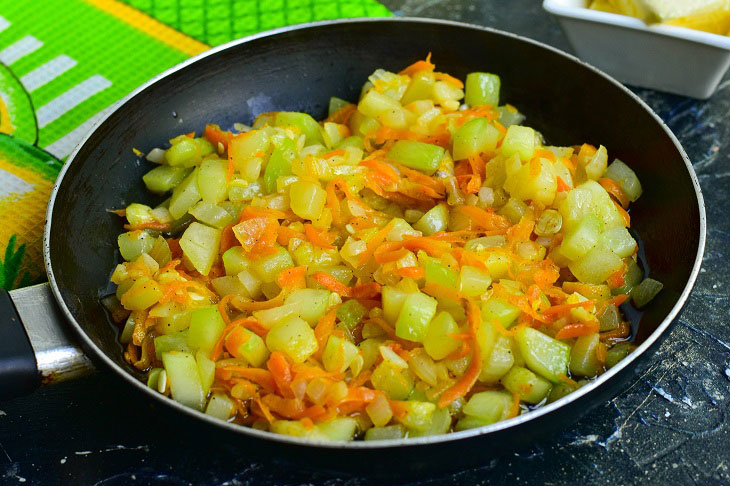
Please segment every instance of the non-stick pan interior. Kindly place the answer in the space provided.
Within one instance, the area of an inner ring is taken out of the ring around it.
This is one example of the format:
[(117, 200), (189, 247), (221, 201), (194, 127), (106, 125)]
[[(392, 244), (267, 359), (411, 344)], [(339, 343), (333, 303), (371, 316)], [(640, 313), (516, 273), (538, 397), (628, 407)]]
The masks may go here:
[(644, 195), (631, 209), (632, 227), (643, 240), (651, 276), (663, 282), (666, 287), (641, 318), (637, 339), (644, 340), (667, 316), (687, 284), (700, 244), (699, 207), (692, 180), (681, 154), (666, 131), (638, 101), (602, 75), (576, 61), (550, 49), (500, 33), (450, 24), (413, 21), (382, 20), (330, 24), (288, 31), (238, 44), (208, 55), (152, 84), (122, 105), (86, 141), (73, 158), (54, 199), (49, 240), (50, 266), (65, 304), (80, 327), (99, 349), (122, 367), (130, 369), (123, 361), (115, 332), (98, 301), (109, 289), (108, 278), (119, 258), (115, 239), (122, 228), (121, 218), (107, 212), (135, 201), (158, 202), (145, 191), (140, 177), (153, 166), (134, 155), (133, 148), (146, 152), (179, 134), (193, 131), (200, 133), (206, 123), (216, 123), (228, 128), (235, 122), (250, 123), (258, 113), (285, 110), (305, 111), (318, 118), (325, 116), (330, 95), (355, 101), (366, 77), (378, 67), (396, 71), (430, 53), (438, 69), (462, 78), (472, 70), (498, 73), (502, 81), (502, 102), (512, 103), (527, 115), (527, 123), (543, 132), (549, 144), (604, 144), (610, 156), (622, 159), (635, 169), (644, 185)]

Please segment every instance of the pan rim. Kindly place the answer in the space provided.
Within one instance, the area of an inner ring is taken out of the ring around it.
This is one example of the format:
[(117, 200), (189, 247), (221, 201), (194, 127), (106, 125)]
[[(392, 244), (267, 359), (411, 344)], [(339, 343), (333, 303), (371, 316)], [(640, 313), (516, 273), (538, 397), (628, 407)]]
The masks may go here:
[[(76, 334), (100, 361), (120, 375), (130, 384), (150, 397), (180, 412), (231, 432), (263, 440), (310, 448), (367, 450), (399, 447), (413, 447), (444, 443), (487, 435), (535, 420), (589, 394), (629, 366), (640, 356), (647, 352), (664, 334), (677, 317), (684, 306), (694, 286), (700, 270), (706, 242), (706, 212), (703, 197), (697, 176), (691, 163), (680, 142), (660, 117), (640, 98), (626, 87), (604, 72), (572, 55), (542, 42), (498, 29), (456, 21), (415, 17), (367, 18), (344, 19), (309, 23), (275, 29), (225, 43), (195, 56), (159, 74), (130, 93), (111, 107), (105, 115), (97, 121), (87, 134), (76, 146), (59, 173), (52, 190), (47, 208), (43, 244), (43, 255), (50, 286), (58, 305)], [(400, 23), (433, 24), (487, 32), (537, 46), (572, 61), (602, 77), (627, 95), (652, 116), (670, 138), (683, 159), (694, 189), (699, 211), (699, 229), (698, 248), (689, 277), (675, 304), (659, 325), (631, 355), (589, 384), (550, 404), (514, 418), (479, 428), (427, 437), (372, 441), (331, 442), (296, 438), (267, 432), (222, 421), (187, 407), (152, 390), (114, 362), (89, 336), (73, 315), (64, 300), (54, 274), (51, 260), (50, 239), (52, 228), (52, 216), (57, 196), (65, 175), (79, 152), (101, 125), (130, 100), (157, 82), (205, 58), (239, 45), (289, 32), (343, 24), (384, 23)]]

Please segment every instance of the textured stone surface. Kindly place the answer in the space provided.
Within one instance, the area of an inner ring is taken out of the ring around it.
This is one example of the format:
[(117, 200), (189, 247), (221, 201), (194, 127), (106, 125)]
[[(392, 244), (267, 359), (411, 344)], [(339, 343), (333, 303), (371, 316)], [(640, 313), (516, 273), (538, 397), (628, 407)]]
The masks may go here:
[[(730, 333), (725, 320), (730, 313), (729, 290), (730, 219), (725, 212), (730, 202), (730, 155), (724, 151), (730, 148), (730, 79), (726, 79), (711, 100), (703, 102), (641, 89), (635, 90), (670, 126), (686, 149), (698, 173), (706, 200), (708, 219), (708, 238), (704, 266), (685, 311), (642, 375), (616, 398), (594, 410), (558, 438), (533, 445), (532, 449), (491, 461), (483, 467), (433, 479), (422, 484), (634, 484), (643, 483), (688, 484), (730, 484), (730, 426), (726, 419), (730, 406)], [(36, 483), (121, 484), (159, 482), (166, 484), (315, 484), (359, 486), (376, 483), (366, 478), (340, 478), (250, 462), (242, 453), (229, 446), (203, 445), (204, 453), (196, 453), (178, 443), (174, 426), (158, 423), (149, 410), (143, 409), (137, 422), (131, 421), (127, 410), (135, 406), (133, 398), (120, 395), (117, 381), (107, 376), (98, 374), (82, 381), (39, 391), (34, 396), (0, 404), (0, 483)], [(537, 0), (427, 1), (385, 1), (388, 7), (400, 14), (451, 19), (492, 26), (518, 33), (570, 50), (555, 21), (545, 14)]]

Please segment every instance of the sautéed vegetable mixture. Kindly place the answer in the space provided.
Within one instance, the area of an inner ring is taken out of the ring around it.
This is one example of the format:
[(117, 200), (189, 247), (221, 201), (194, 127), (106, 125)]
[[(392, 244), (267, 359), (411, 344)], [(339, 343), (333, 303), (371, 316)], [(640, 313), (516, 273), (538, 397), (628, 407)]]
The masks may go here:
[(169, 149), (152, 149), (145, 158), (158, 165), (142, 177), (149, 192), (169, 197), (156, 208), (136, 203), (115, 212), (128, 221), (117, 240), (122, 259), (110, 278), (119, 287), (103, 301), (120, 326), (125, 360), (146, 375), (148, 386), (180, 403), (222, 420), (290, 436), (326, 440), (375, 440), (443, 434), (473, 428), (508, 419), (565, 396), (608, 369), (632, 351), (630, 327), (618, 307), (629, 298), (640, 308), (661, 290), (661, 283), (645, 277), (636, 260), (637, 243), (630, 233), (628, 207), (643, 192), (634, 171), (618, 159), (610, 162), (605, 146), (549, 147), (513, 106), (499, 105), (500, 77), (475, 71), (462, 80), (436, 70), (429, 57), (395, 73), (378, 68), (366, 81), (357, 105), (332, 97), (328, 118), (320, 123), (305, 113), (281, 112), (260, 114), (251, 127), (239, 124), (230, 132), (208, 124), (199, 138), (193, 132), (171, 139)]

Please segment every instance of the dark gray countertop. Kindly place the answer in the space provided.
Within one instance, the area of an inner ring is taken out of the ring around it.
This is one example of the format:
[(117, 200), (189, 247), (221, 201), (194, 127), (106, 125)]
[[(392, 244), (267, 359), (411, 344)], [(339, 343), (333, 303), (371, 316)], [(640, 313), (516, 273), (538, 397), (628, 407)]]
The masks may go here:
[[(725, 320), (729, 314), (730, 217), (725, 213), (730, 202), (730, 124), (730, 79), (726, 79), (710, 101), (699, 101), (639, 89), (635, 90), (668, 124), (685, 147), (697, 171), (707, 204), (708, 234), (704, 265), (685, 311), (644, 372), (616, 398), (596, 408), (560, 436), (534, 445), (531, 449), (500, 458), (485, 458), (483, 467), (430, 479), (422, 484), (619, 484), (654, 483), (677, 484), (730, 484), (730, 426), (726, 418), (730, 405), (730, 331)], [(130, 397), (120, 395), (117, 381), (103, 372), (79, 381), (40, 390), (31, 396), (0, 404), (0, 484), (150, 484), (299, 484), (356, 485), (376, 484), (366, 478), (343, 478), (267, 464), (252, 463), (243, 452), (230, 445), (180, 443), (178, 425), (159, 421), (159, 416)], [(492, 26), (524, 35), (571, 51), (555, 21), (543, 11), (538, 0), (404, 0), (383, 2), (397, 14), (451, 19)]]

